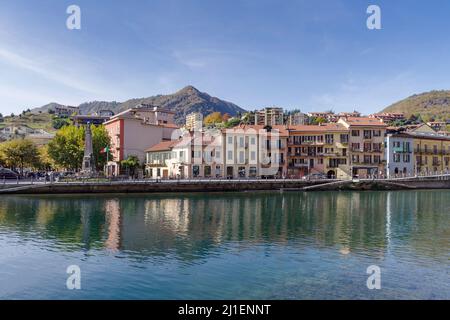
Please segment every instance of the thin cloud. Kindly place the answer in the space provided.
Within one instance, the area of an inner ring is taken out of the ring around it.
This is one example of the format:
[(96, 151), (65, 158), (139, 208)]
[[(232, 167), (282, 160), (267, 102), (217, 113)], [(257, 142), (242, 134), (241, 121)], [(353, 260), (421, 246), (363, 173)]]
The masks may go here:
[(65, 70), (65, 72), (52, 70), (48, 65), (46, 66), (40, 64), (34, 60), (14, 52), (8, 49), (0, 47), (0, 60), (9, 65), (21, 69), (30, 71), (49, 80), (53, 81), (71, 88), (89, 93), (97, 94), (99, 92), (97, 90), (93, 90), (91, 85), (79, 81), (74, 77), (67, 76), (72, 73), (68, 70)]

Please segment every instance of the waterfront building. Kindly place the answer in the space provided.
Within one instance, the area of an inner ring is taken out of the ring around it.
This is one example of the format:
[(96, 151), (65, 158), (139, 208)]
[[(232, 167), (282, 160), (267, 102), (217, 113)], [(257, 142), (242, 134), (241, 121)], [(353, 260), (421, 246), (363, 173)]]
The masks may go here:
[(288, 132), (284, 126), (275, 126), (270, 128), (256, 125), (242, 125), (231, 129), (215, 130), (200, 132), (190, 132), (175, 142), (161, 142), (151, 148), (147, 149), (146, 164), (146, 172), (148, 176), (154, 177), (187, 179), (188, 178), (230, 178), (285, 177), (287, 172), (287, 144)]
[(111, 175), (116, 175), (120, 174), (120, 161), (127, 159), (131, 155), (137, 156), (141, 164), (145, 163), (145, 150), (165, 140), (171, 140), (174, 133), (178, 128), (173, 121), (174, 116), (173, 112), (146, 105), (141, 105), (127, 110), (115, 115), (105, 122), (105, 127), (111, 139), (111, 151), (113, 158), (107, 165), (107, 173)]
[(203, 126), (203, 117), (202, 113), (198, 112), (194, 112), (192, 113), (191, 113), (186, 116), (186, 120), (185, 129), (190, 130), (188, 131), (196, 130), (200, 130)]
[(415, 161), (415, 170), (418, 175), (424, 175), (448, 173), (450, 172), (450, 137), (437, 134), (438, 133), (429, 133), (413, 132), (407, 134), (413, 138)]
[(414, 152), (413, 143), (413, 137), (406, 133), (388, 133), (386, 137), (386, 172), (387, 178), (408, 177), (415, 176), (416, 172), (415, 171)]
[(349, 157), (352, 176), (363, 178), (375, 176), (383, 176), (385, 168), (384, 163), (385, 156), (384, 155), (384, 142), (387, 125), (381, 120), (375, 118), (363, 117), (349, 117), (345, 118), (340, 118), (338, 123), (343, 124), (349, 131)]
[(259, 125), (243, 125), (230, 129), (224, 130), (223, 142), (224, 144), (224, 153), (226, 169), (225, 176), (236, 178), (261, 177), (276, 177), (281, 178), (287, 176), (287, 149), (288, 131), (286, 126), (282, 125), (267, 126)]
[(325, 175), (329, 178), (347, 178), (351, 176), (348, 165), (348, 155), (349, 131), (343, 124), (327, 123), (328, 124), (296, 126), (289, 127), (288, 152), (288, 176), (294, 178), (298, 178), (313, 174)]
[(147, 177), (156, 179), (157, 178), (161, 178), (166, 179), (174, 176), (169, 172), (170, 168), (169, 161), (175, 157), (173, 150), (173, 148), (176, 144), (180, 142), (179, 140), (170, 140), (168, 141), (163, 141), (157, 144), (146, 150), (146, 165), (145, 169)]

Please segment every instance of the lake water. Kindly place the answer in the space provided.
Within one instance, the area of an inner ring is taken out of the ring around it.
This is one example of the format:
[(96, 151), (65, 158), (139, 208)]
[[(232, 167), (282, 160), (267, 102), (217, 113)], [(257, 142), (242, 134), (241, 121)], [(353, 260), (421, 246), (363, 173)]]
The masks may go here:
[[(0, 299), (7, 299), (303, 299), (450, 299), (450, 191), (427, 191), (367, 192), (320, 192), (314, 193), (284, 192), (140, 195), (44, 196), (0, 196)], [(366, 269), (373, 264), (381, 268), (381, 290), (368, 290)], [(75, 264), (81, 269), (81, 290), (68, 290), (66, 268)]]

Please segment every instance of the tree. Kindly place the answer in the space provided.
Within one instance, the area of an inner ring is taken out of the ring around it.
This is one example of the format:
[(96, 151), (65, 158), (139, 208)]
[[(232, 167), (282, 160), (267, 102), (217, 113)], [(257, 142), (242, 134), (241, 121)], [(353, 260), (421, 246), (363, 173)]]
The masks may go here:
[(70, 125), (70, 121), (67, 119), (56, 117), (52, 119), (52, 127), (55, 129), (61, 129), (63, 126)]
[(31, 140), (27, 139), (16, 139), (1, 144), (0, 150), (7, 166), (11, 168), (19, 169), (21, 174), (23, 174), (23, 169), (26, 167), (37, 167), (39, 163), (39, 153), (37, 148)]
[(321, 117), (312, 117), (310, 120), (312, 125), (318, 125), (324, 123), (328, 122), (327, 121), (325, 118)]
[(225, 123), (225, 128), (231, 128), (236, 126), (240, 124), (241, 122), (241, 120), (237, 118), (232, 118), (228, 120), (229, 121)]
[(134, 155), (131, 155), (127, 157), (127, 159), (121, 161), (121, 166), (127, 171), (127, 175), (130, 175), (135, 176), (136, 170), (139, 166), (139, 161), (138, 157)]
[(222, 123), (223, 122), (223, 118), (221, 113), (219, 112), (213, 112), (205, 117), (204, 119), (204, 123), (206, 126), (210, 126), (214, 125), (218, 123)]
[[(104, 125), (96, 126), (92, 125), (91, 128), (93, 139), (93, 150), (96, 164), (96, 168), (98, 171), (102, 171), (107, 162), (107, 159), (112, 160), (114, 159), (110, 151), (111, 144), (111, 140), (109, 135)], [(108, 149), (108, 155), (101, 151), (106, 148)]]
[[(85, 131), (84, 127), (78, 127), (71, 125), (65, 125), (56, 134), (54, 139), (48, 144), (48, 154), (55, 164), (61, 167), (72, 170), (79, 170), (81, 167), (84, 154), (84, 147)], [(97, 171), (98, 170), (102, 170), (106, 163), (107, 157), (106, 153), (101, 153), (101, 150), (105, 148), (110, 148), (110, 138), (104, 126), (96, 126), (92, 125), (91, 127), (93, 144), (93, 154)], [(109, 159), (113, 159), (110, 153), (109, 154)]]
[(51, 159), (58, 165), (64, 168), (72, 170), (78, 170), (81, 166), (84, 153), (84, 129), (73, 126), (63, 126), (56, 134), (53, 140), (48, 143), (48, 152)]
[(39, 162), (37, 168), (41, 170), (48, 171), (56, 167), (56, 165), (53, 160), (50, 156), (49, 154), (48, 145), (38, 147), (39, 158)]

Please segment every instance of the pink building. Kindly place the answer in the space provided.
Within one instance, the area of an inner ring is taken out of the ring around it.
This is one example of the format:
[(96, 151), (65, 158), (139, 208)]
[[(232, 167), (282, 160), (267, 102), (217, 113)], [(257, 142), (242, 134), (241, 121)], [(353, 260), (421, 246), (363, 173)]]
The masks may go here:
[(138, 105), (137, 107), (126, 110), (112, 117), (105, 124), (106, 129), (111, 139), (111, 151), (113, 158), (108, 162), (106, 170), (107, 175), (120, 175), (120, 161), (128, 158), (129, 156), (134, 155), (138, 157), (141, 164), (145, 164), (145, 150), (165, 140), (170, 140), (175, 131), (180, 128), (174, 122), (174, 113), (170, 111), (161, 109), (147, 105)]

